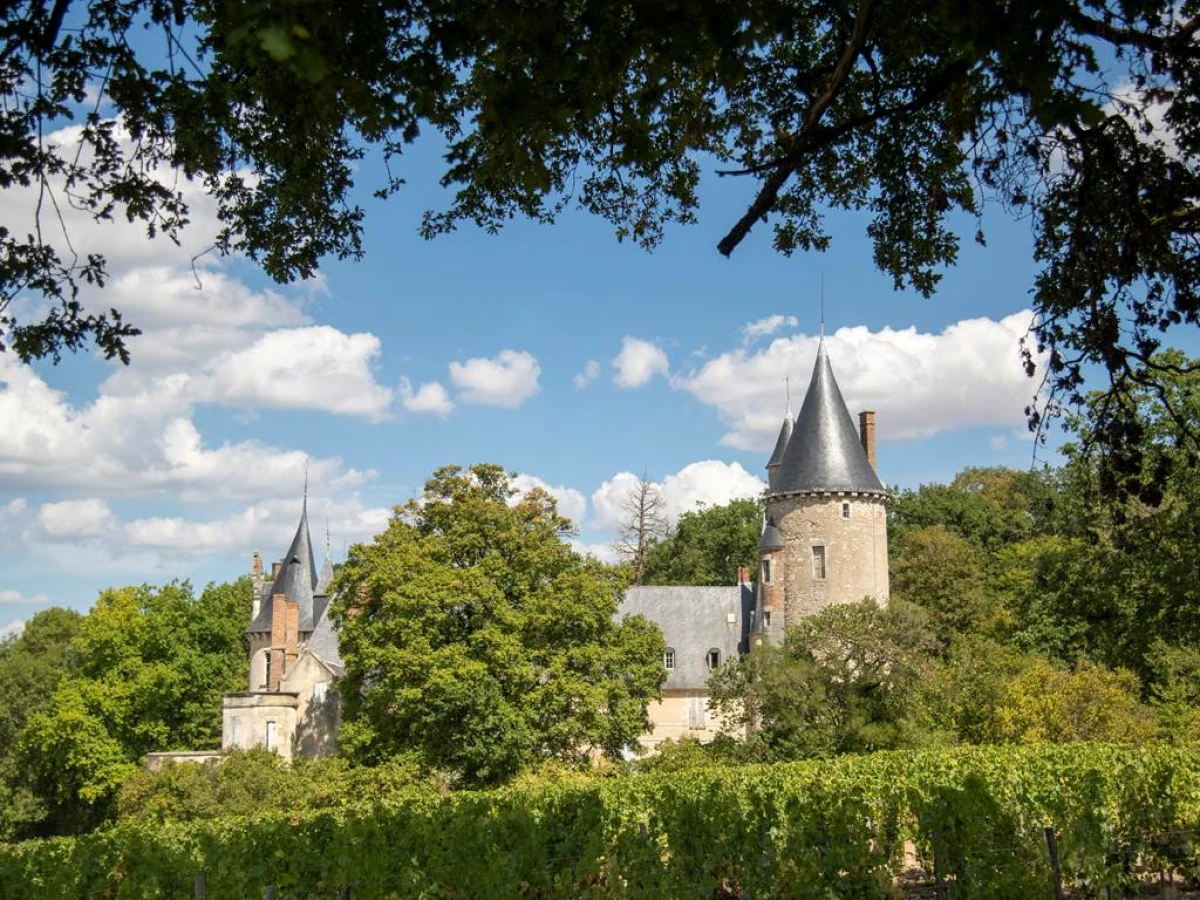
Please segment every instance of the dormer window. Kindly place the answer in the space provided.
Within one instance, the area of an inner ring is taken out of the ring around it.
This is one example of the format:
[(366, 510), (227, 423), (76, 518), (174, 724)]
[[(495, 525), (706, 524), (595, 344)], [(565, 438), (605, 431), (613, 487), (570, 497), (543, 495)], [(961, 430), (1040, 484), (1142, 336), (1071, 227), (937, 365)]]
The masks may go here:
[(675, 666), (675, 652), (674, 648), (668, 648), (665, 650), (664, 657), (664, 666), (669, 671), (674, 670)]
[(720, 649), (714, 648), (709, 650), (706, 656), (706, 660), (709, 671), (714, 671), (720, 666), (721, 658)]

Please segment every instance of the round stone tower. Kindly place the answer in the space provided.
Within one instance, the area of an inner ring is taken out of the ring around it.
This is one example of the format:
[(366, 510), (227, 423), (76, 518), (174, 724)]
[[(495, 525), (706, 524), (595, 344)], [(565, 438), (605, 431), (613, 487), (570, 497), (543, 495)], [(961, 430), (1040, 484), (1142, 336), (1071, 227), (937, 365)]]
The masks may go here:
[[(768, 466), (769, 484), (764, 542), (782, 545), (778, 550), (760, 545), (760, 556), (764, 563), (771, 558), (771, 581), (782, 580), (783, 627), (837, 603), (855, 603), (868, 596), (886, 604), (889, 592), (886, 519), (887, 492), (873, 468), (874, 414), (862, 414), (863, 435), (857, 431), (837, 385), (822, 338), (807, 394), (795, 422), (786, 417), (776, 449)], [(771, 586), (760, 571), (759, 611), (767, 613)], [(771, 629), (754, 622), (765, 638), (774, 630), (776, 615), (770, 615)], [(778, 532), (768, 542), (767, 535), (773, 528)]]

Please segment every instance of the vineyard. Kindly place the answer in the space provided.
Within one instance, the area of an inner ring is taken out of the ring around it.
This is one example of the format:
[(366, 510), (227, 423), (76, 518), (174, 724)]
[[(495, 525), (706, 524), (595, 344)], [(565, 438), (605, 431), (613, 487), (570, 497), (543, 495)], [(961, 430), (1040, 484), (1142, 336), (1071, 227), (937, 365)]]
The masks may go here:
[(475, 898), (692, 897), (885, 898), (899, 895), (898, 879), (915, 854), (932, 885), (930, 896), (986, 898), (1054, 897), (1046, 827), (1053, 826), (1062, 879), (1071, 897), (1120, 897), (1146, 878), (1185, 880), (1200, 873), (1200, 849), (1189, 838), (1200, 829), (1200, 751), (1083, 744), (878, 754), (814, 762), (688, 771), (639, 777), (570, 780), (539, 786), (391, 801), (382, 796), (349, 811), (162, 826), (124, 825), (74, 839), (61, 838), (0, 846), (0, 898), (186, 898), (202, 892), (207, 899), (261, 897), (269, 884), (278, 898)]

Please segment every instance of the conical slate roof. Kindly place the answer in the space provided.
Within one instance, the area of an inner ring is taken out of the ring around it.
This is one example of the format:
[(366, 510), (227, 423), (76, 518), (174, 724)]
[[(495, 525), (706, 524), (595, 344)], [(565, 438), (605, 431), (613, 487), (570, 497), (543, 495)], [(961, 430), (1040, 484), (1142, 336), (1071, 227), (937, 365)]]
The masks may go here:
[(789, 406), (780, 430), (773, 453), (766, 465), (767, 470), (781, 464), (794, 430), (794, 420)]
[(854, 491), (881, 492), (885, 489), (868, 461), (856, 428), (838, 387), (822, 340), (819, 346), (811, 381), (780, 468), (770, 491), (775, 494), (808, 491)]
[(778, 550), (784, 548), (784, 543), (773, 517), (769, 517), (765, 523), (758, 547), (760, 551)]
[(307, 520), (307, 506), (305, 501), (300, 522), (292, 542), (282, 562), (279, 574), (266, 593), (258, 617), (250, 624), (250, 632), (271, 631), (271, 609), (270, 598), (276, 594), (285, 594), (290, 601), (299, 604), (299, 631), (312, 631), (314, 624), (314, 594), (318, 580)]

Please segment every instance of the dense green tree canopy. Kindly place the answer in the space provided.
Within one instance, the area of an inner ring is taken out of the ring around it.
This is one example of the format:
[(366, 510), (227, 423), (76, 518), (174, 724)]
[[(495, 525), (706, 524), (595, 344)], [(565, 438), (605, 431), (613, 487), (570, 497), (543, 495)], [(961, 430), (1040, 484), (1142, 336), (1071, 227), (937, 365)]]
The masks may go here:
[(668, 537), (652, 545), (647, 554), (643, 581), (647, 584), (704, 585), (726, 585), (735, 583), (738, 567), (745, 567), (752, 573), (756, 570), (758, 558), (757, 547), (763, 528), (763, 512), (761, 503), (753, 499), (738, 499), (726, 504), (684, 513)]
[(495, 783), (550, 758), (584, 765), (595, 752), (618, 758), (648, 727), (647, 704), (661, 695), (664, 644), (660, 630), (640, 616), (614, 620), (624, 585), (621, 571), (575, 553), (563, 539), (571, 524), (557, 513), (553, 498), (541, 490), (530, 491), (514, 504), (507, 475), (497, 466), (477, 465), (465, 470), (450, 466), (436, 471), (421, 496), (406, 503), (372, 544), (354, 546), (335, 583), (344, 662), (342, 747), (355, 760), (375, 763), (401, 753), (417, 753), (427, 766), (444, 769), (461, 784)]
[(30, 785), (18, 753), (18, 740), (29, 718), (48, 705), (58, 685), (69, 670), (72, 657), (72, 642), (78, 631), (82, 617), (76, 612), (59, 608), (51, 608), (38, 613), (31, 618), (21, 635), (0, 641), (0, 841), (34, 832), (47, 813), (45, 807)]
[[(311, 273), (324, 255), (358, 255), (363, 212), (351, 200), (356, 162), (370, 149), (388, 158), (389, 180), (369, 187), (390, 195), (404, 183), (403, 149), (425, 131), (444, 141), (449, 205), (426, 213), (424, 231), (436, 235), (467, 221), (494, 231), (516, 214), (548, 221), (573, 204), (609, 220), (619, 236), (653, 247), (668, 224), (696, 219), (700, 176), (718, 169), (746, 179), (746, 209), (717, 247), (729, 255), (765, 217), (782, 253), (828, 247), (824, 216), (829, 207), (863, 211), (880, 269), (929, 294), (960, 247), (950, 217), (997, 207), (1031, 218), (1041, 272), (1032, 288), (1037, 317), (1028, 363), (1045, 347), (1052, 391), (1076, 400), (1087, 365), (1099, 365), (1118, 389), (1160, 373), (1151, 359), (1165, 327), (1198, 320), (1197, 260), (1200, 51), (1196, 0), (981, 0), (904, 3), (885, 0), (722, 0), (684, 9), (649, 0), (449, 0), (433, 3), (316, 0), (302, 4), (217, 3), (212, 0), (20, 0), (0, 12), (0, 185), (35, 186), (44, 220), (0, 233), (0, 296), (14, 348), (24, 357), (52, 355), (93, 337), (108, 354), (124, 356), (129, 327), (117, 314), (79, 306), (74, 286), (104, 279), (104, 260), (49, 227), (55, 204), (69, 202), (99, 216), (141, 219), (151, 233), (176, 234), (188, 215), (179, 193), (154, 167), (176, 165), (217, 196), (223, 223), (218, 249), (245, 252), (280, 281)], [(58, 300), (47, 319), (15, 322), (9, 300), (24, 289)], [(46, 144), (47, 130), (66, 121), (82, 125), (83, 150)], [(98, 116), (90, 89), (103, 89), (116, 109), (116, 122)], [(1119, 448), (1125, 432), (1105, 418), (1099, 432)]]
[(251, 594), (248, 577), (232, 583), (210, 586), (197, 598), (187, 583), (105, 590), (82, 622), (71, 646), (72, 664), (68, 675), (60, 680), (47, 705), (29, 718), (19, 739), (24, 771), (51, 811), (50, 823), (56, 830), (81, 830), (107, 817), (119, 785), (143, 765), (145, 754), (152, 751), (206, 749), (220, 747), (222, 694), (245, 685), (246, 651), (244, 630), (248, 624)]

